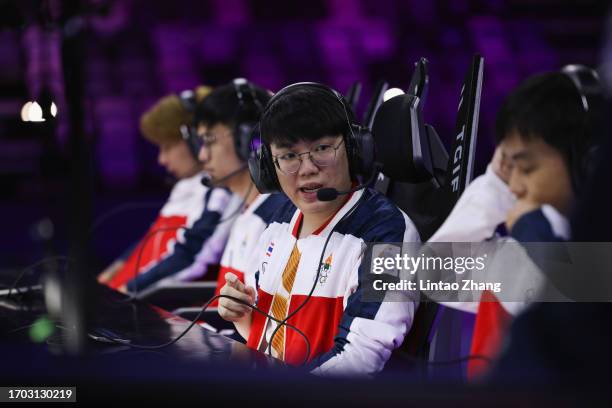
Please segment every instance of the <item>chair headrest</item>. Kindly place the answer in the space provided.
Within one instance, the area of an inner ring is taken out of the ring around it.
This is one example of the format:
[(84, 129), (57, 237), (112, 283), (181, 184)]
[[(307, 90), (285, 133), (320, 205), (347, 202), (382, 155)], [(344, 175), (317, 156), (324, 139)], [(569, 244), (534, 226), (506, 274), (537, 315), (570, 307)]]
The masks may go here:
[(422, 116), (422, 111), (419, 97), (405, 94), (396, 96), (384, 102), (377, 111), (372, 128), (376, 149), (376, 160), (383, 165), (383, 173), (393, 180), (403, 182), (416, 183), (425, 182), (432, 177), (433, 168), (429, 146)]

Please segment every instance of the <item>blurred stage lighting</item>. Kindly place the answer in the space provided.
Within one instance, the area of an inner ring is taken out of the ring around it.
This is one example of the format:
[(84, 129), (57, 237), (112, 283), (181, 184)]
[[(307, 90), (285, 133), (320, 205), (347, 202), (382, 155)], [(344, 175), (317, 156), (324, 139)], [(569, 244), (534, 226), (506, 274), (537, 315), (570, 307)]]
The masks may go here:
[(27, 101), (23, 106), (21, 110), (21, 118), (23, 122), (28, 122), (29, 120), (29, 111), (32, 104), (32, 102), (31, 101)]
[(399, 95), (403, 95), (405, 93), (402, 89), (398, 88), (390, 88), (384, 93), (383, 97), (383, 101), (387, 102), (386, 101), (394, 97)]
[(34, 101), (27, 101), (23, 106), (20, 113), (21, 119), (24, 122), (45, 122), (45, 117), (50, 119), (56, 117), (58, 113), (57, 105), (52, 101), (48, 109), (48, 113), (43, 116), (43, 109), (38, 102)]
[(30, 106), (28, 113), (29, 121), (34, 122), (44, 122), (45, 120), (43, 117), (43, 112), (41, 107), (38, 102), (34, 101)]

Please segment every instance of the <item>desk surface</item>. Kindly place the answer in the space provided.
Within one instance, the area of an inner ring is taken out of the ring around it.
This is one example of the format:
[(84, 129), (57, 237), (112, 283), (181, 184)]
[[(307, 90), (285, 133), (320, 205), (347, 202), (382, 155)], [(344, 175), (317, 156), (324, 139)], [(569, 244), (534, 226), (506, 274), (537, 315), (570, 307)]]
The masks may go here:
[[(89, 325), (91, 334), (102, 328), (116, 337), (130, 340), (132, 344), (152, 346), (163, 344), (177, 337), (188, 327), (191, 322), (158, 308), (138, 300), (126, 301), (126, 296), (101, 285), (97, 285), (94, 292), (95, 306), (92, 311)], [(205, 362), (228, 362), (249, 366), (274, 364), (272, 360), (236, 341), (195, 325), (179, 340), (170, 346), (154, 350), (140, 350), (124, 345), (100, 342), (92, 339), (88, 340), (88, 354), (93, 355), (99, 354), (107, 356), (113, 354), (119, 355), (123, 358), (146, 354), (174, 361)], [(16, 296), (9, 300), (5, 296), (0, 301), (0, 343), (24, 346), (34, 343), (30, 338), (30, 326), (40, 317), (46, 314), (41, 290), (37, 290), (23, 296), (21, 300)], [(50, 337), (46, 339), (43, 345), (52, 353), (61, 348), (63, 331), (60, 325)]]
[[(168, 402), (175, 406), (212, 406), (215, 401), (227, 404), (250, 406), (255, 402), (265, 402), (274, 406), (284, 403), (301, 406), (338, 407), (350, 401), (351, 406), (405, 406), (407, 401), (421, 406), (435, 401), (438, 405), (497, 404), (502, 400), (510, 406), (525, 402), (522, 388), (505, 387), (492, 393), (487, 388), (461, 387), (427, 380), (423, 370), (385, 372), (374, 381), (333, 379), (315, 377), (302, 370), (281, 368), (275, 361), (239, 343), (196, 326), (183, 338), (173, 345), (160, 350), (150, 351), (135, 350), (122, 345), (104, 344), (90, 340), (90, 352), (77, 358), (56, 354), (62, 331), (41, 343), (32, 342), (27, 331), (32, 322), (45, 313), (39, 290), (24, 302), (22, 310), (15, 310), (0, 304), (0, 386), (76, 386), (77, 401), (113, 405), (119, 402)], [(134, 343), (151, 345), (164, 343), (180, 334), (188, 325), (188, 321), (139, 301), (124, 302), (125, 296), (104, 287), (97, 287), (99, 302), (92, 323), (130, 338)], [(528, 386), (530, 403), (563, 404), (564, 394), (550, 392), (545, 388), (536, 393)]]

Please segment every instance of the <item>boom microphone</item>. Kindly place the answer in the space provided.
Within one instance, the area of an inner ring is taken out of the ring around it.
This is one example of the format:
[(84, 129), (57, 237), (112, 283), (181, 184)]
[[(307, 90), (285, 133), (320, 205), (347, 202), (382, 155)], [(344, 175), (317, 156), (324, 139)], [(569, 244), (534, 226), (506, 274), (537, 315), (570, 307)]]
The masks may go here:
[(224, 182), (245, 170), (248, 168), (248, 165), (245, 163), (238, 168), (227, 175), (223, 177), (218, 180), (213, 181), (211, 177), (207, 174), (204, 175), (201, 180), (201, 184), (205, 186), (210, 188), (212, 187), (219, 186), (219, 184)]
[(332, 201), (336, 199), (340, 195), (350, 194), (361, 189), (365, 188), (372, 183), (378, 174), (379, 170), (378, 166), (375, 166), (374, 170), (368, 180), (364, 183), (358, 185), (348, 190), (343, 191), (339, 191), (334, 188), (323, 188), (317, 191), (317, 199), (320, 201)]

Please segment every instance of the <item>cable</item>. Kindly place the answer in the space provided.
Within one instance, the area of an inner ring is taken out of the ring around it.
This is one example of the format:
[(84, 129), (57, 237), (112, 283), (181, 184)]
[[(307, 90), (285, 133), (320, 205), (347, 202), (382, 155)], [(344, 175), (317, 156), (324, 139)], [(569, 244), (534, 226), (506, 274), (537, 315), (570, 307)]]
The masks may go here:
[(39, 266), (52, 261), (56, 261), (61, 260), (73, 263), (76, 263), (76, 260), (70, 257), (66, 256), (52, 256), (38, 261), (31, 265), (21, 270), (17, 277), (9, 289), (7, 296), (7, 298), (11, 298), (12, 292), (16, 290), (16, 287), (19, 282), (25, 275), (28, 271), (33, 270)]
[[(186, 230), (189, 228), (185, 226), (174, 226), (170, 227), (161, 227), (148, 232), (142, 240), (142, 244), (139, 249), (134, 269), (132, 280), (136, 279), (139, 274), (140, 264), (142, 259), (142, 255), (149, 239), (154, 235), (160, 232), (179, 230)], [(128, 298), (123, 300), (122, 302), (130, 302), (137, 298), (136, 297), (138, 293), (138, 285), (135, 280), (135, 287), (131, 294)]]
[[(128, 210), (148, 208), (157, 208), (161, 205), (158, 203), (139, 203), (125, 203), (111, 209), (97, 218), (93, 223), (88, 234), (90, 239), (95, 231), (107, 220), (120, 213)], [(225, 218), (218, 221), (216, 226), (231, 220), (237, 216), (242, 211), (251, 192), (254, 185), (251, 183), (243, 200), (236, 210), (231, 214)], [(38, 263), (44, 263), (51, 259), (48, 259), (39, 261), (23, 270), (10, 288), (7, 297), (11, 297), (13, 291), (20, 293), (16, 286), (28, 269), (34, 268), (40, 264)], [(146, 245), (143, 244), (138, 257), (139, 261), (137, 262), (135, 276), (137, 276), (137, 272), (139, 268), (142, 251)], [(64, 259), (74, 262), (74, 260), (65, 256), (55, 256), (52, 259)], [(151, 232), (152, 235), (163, 230), (169, 230), (167, 229), (158, 229)], [(143, 239), (148, 241), (148, 236)]]
[[(135, 279), (139, 273), (142, 254), (149, 238), (159, 232), (181, 229), (187, 230), (189, 227), (181, 226), (177, 226), (173, 227), (161, 227), (149, 232), (143, 239), (142, 244), (140, 248), (135, 266), (134, 274), (132, 279)], [(231, 220), (237, 216), (244, 208), (254, 185), (253, 183), (250, 183), (244, 198), (241, 202), (237, 209), (232, 212), (229, 216), (220, 220), (215, 224), (215, 228), (216, 228), (223, 223)], [(136, 282), (135, 284), (136, 286), (134, 290), (127, 300), (123, 300), (127, 302), (134, 300), (138, 293), (138, 287)]]
[[(190, 228), (183, 226), (175, 226), (171, 227), (161, 227), (149, 232), (143, 239), (138, 254), (134, 272), (132, 280), (138, 276), (143, 252), (147, 242), (149, 238), (157, 233), (172, 230), (177, 230), (181, 229), (186, 230)], [(216, 228), (223, 223), (231, 220), (237, 216), (243, 209), (254, 184), (251, 183), (244, 198), (241, 203), (236, 210), (226, 218), (220, 220), (215, 224), (215, 228)], [(126, 301), (131, 301), (135, 299), (138, 293), (138, 288), (137, 283), (135, 283), (136, 287), (132, 293)]]
[(246, 203), (254, 185), (252, 182), (251, 182), (244, 197), (241, 202), (237, 209), (228, 216), (225, 218), (220, 220), (217, 224), (218, 225), (219, 225), (234, 218), (245, 209)]
[[(272, 351), (271, 347), (274, 337), (280, 328), (284, 325), (288, 325), (286, 322), (304, 307), (311, 297), (316, 287), (318, 281), (326, 248), (333, 233), (336, 227), (344, 220), (354, 212), (364, 199), (365, 194), (362, 194), (358, 201), (344, 214), (331, 230), (327, 237), (321, 253), (314, 282), (310, 291), (306, 298), (299, 307), (298, 307), (292, 312), (288, 314), (285, 318), (275, 329), (270, 337), (268, 344), (268, 354), (270, 357)], [(310, 357), (308, 352), (307, 359)], [(278, 322), (275, 318), (274, 320)]]
[(115, 339), (106, 335), (103, 333), (99, 333), (98, 335), (114, 343), (133, 348), (143, 350), (155, 350), (167, 347), (175, 343), (185, 336), (198, 321), (204, 312), (214, 300), (221, 298), (227, 298), (247, 306), (253, 310), (280, 324), (285, 325), (293, 330), (301, 336), (305, 342), (307, 351), (305, 360), (301, 365), (305, 365), (309, 358), (311, 350), (310, 342), (304, 333), (293, 325), (279, 320), (255, 306), (235, 297), (227, 295), (215, 295), (204, 304), (196, 317), (191, 322), (184, 331), (175, 338), (165, 343), (158, 345), (141, 345), (129, 343)]
[(30, 324), (13, 329), (6, 332), (8, 334), (10, 334), (22, 331), (26, 329), (32, 328), (32, 327), (36, 326), (36, 323), (31, 323), (33, 324)]
[[(293, 325), (286, 322), (293, 316), (302, 308), (303, 308), (311, 297), (318, 281), (323, 257), (330, 238), (333, 232), (333, 228), (325, 242), (319, 262), (316, 278), (310, 292), (304, 302), (284, 319), (282, 321), (254, 306), (240, 299), (227, 295), (218, 295), (214, 296), (204, 304), (200, 311), (187, 328), (174, 339), (168, 342), (158, 345), (151, 346), (126, 343), (112, 338), (102, 334), (99, 335), (114, 343), (132, 348), (144, 350), (154, 350), (163, 348), (172, 345), (186, 335), (189, 330), (195, 325), (205, 311), (214, 300), (221, 298), (228, 298), (244, 305), (274, 321), (279, 324), (273, 333), (272, 333), (268, 347), (268, 354), (271, 355), (271, 350), (270, 345), (276, 333), (282, 326), (286, 326), (300, 335), (304, 339), (307, 351), (304, 360), (300, 366), (304, 366), (310, 358), (311, 346), (307, 337), (303, 332)], [(414, 357), (404, 354), (400, 354), (401, 357), (407, 359), (432, 365), (449, 365), (461, 363), (473, 359), (483, 360), (489, 364), (493, 364), (493, 360), (487, 356), (481, 355), (470, 355), (451, 360), (439, 361), (430, 361)], [(53, 261), (62, 260), (74, 263), (74, 259), (64, 256), (55, 256), (53, 257), (41, 260), (23, 269), (9, 290), (7, 297), (11, 297), (11, 292), (19, 281), (28, 271), (48, 262)], [(337, 225), (356, 210), (357, 206), (361, 203), (361, 199), (338, 221)], [(10, 331), (10, 333), (32, 327), (32, 324)], [(56, 327), (62, 328), (58, 324)], [(128, 298), (130, 301), (134, 298)]]
[[(111, 209), (96, 219), (92, 225), (89, 232), (89, 237), (106, 221), (117, 214), (130, 209), (153, 208), (159, 207), (159, 203), (154, 204), (150, 203), (146, 204), (138, 203), (126, 203)], [(74, 263), (76, 263), (75, 259), (67, 256), (59, 255), (57, 256), (47, 257), (32, 264), (21, 270), (14, 282), (9, 288), (7, 295), (7, 299), (11, 297), (14, 291), (21, 294), (17, 286), (20, 280), (25, 276), (28, 271), (48, 262), (56, 260), (62, 260)], [(5, 284), (1, 286), (7, 287)]]

